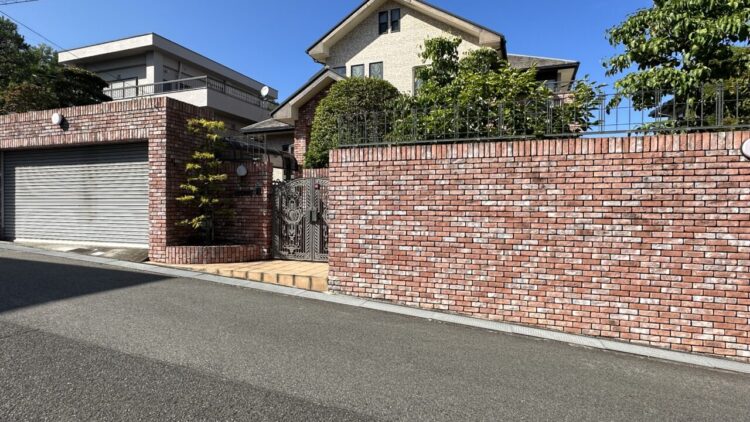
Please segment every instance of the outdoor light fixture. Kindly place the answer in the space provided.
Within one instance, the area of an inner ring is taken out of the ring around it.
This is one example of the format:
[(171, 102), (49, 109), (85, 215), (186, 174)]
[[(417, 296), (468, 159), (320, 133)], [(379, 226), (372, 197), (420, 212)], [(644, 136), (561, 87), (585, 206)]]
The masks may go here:
[(63, 122), (64, 118), (60, 113), (54, 112), (51, 118), (52, 125), (53, 124), (57, 126), (61, 126)]
[(743, 142), (741, 149), (742, 154), (747, 158), (750, 159), (750, 139), (748, 139)]
[(248, 174), (248, 170), (244, 164), (241, 164), (241, 165), (237, 167), (236, 172), (237, 176), (240, 177), (244, 177)]

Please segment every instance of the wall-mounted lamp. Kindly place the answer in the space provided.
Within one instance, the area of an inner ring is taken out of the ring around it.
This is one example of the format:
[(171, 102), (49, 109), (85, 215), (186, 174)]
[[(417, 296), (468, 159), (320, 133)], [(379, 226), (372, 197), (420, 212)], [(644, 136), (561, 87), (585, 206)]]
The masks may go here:
[(262, 185), (260, 181), (259, 181), (257, 182), (256, 183), (255, 190), (255, 194), (257, 195), (261, 195), (262, 193)]
[(742, 154), (747, 158), (750, 159), (750, 139), (748, 139), (743, 142), (741, 149)]
[(238, 177), (244, 177), (248, 174), (248, 170), (246, 166), (243, 164), (242, 164), (238, 166), (236, 170), (236, 173)]
[(64, 118), (61, 114), (56, 112), (57, 113), (53, 113), (51, 120), (52, 124), (57, 125), (55, 126), (60, 126), (63, 124)]

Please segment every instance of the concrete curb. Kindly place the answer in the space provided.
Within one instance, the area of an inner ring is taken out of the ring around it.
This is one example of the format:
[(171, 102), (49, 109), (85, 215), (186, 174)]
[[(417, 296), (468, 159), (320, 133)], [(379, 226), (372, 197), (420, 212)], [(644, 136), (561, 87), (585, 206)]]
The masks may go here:
[(242, 287), (268, 292), (363, 308), (396, 314), (485, 329), (498, 332), (515, 334), (562, 342), (575, 345), (630, 354), (710, 368), (750, 374), (750, 364), (724, 359), (667, 350), (615, 341), (559, 332), (555, 331), (444, 313), (420, 309), (348, 296), (317, 292), (282, 286), (226, 277), (191, 271), (171, 268), (150, 264), (136, 263), (83, 255), (67, 252), (48, 251), (14, 244), (7, 242), (0, 242), (0, 249), (98, 264), (178, 278), (189, 278)]

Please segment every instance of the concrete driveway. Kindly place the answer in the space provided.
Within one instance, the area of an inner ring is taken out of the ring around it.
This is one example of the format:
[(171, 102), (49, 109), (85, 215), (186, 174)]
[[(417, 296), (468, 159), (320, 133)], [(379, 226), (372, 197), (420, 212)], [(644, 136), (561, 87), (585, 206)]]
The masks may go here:
[(0, 250), (0, 420), (362, 420), (747, 420), (750, 410), (750, 376), (636, 357), (369, 310), (188, 279), (176, 279), (67, 260)]

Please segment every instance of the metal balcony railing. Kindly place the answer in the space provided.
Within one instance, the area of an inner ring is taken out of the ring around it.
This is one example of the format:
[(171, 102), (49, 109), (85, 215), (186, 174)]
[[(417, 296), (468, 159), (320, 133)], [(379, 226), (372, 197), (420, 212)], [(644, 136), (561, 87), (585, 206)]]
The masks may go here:
[(202, 89), (209, 89), (213, 91), (220, 92), (228, 96), (249, 104), (255, 105), (266, 110), (272, 110), (278, 105), (272, 101), (265, 100), (258, 95), (235, 87), (210, 77), (206, 76), (196, 77), (167, 81), (150, 84), (138, 85), (104, 89), (103, 92), (114, 100), (118, 100), (167, 94), (170, 93)]

